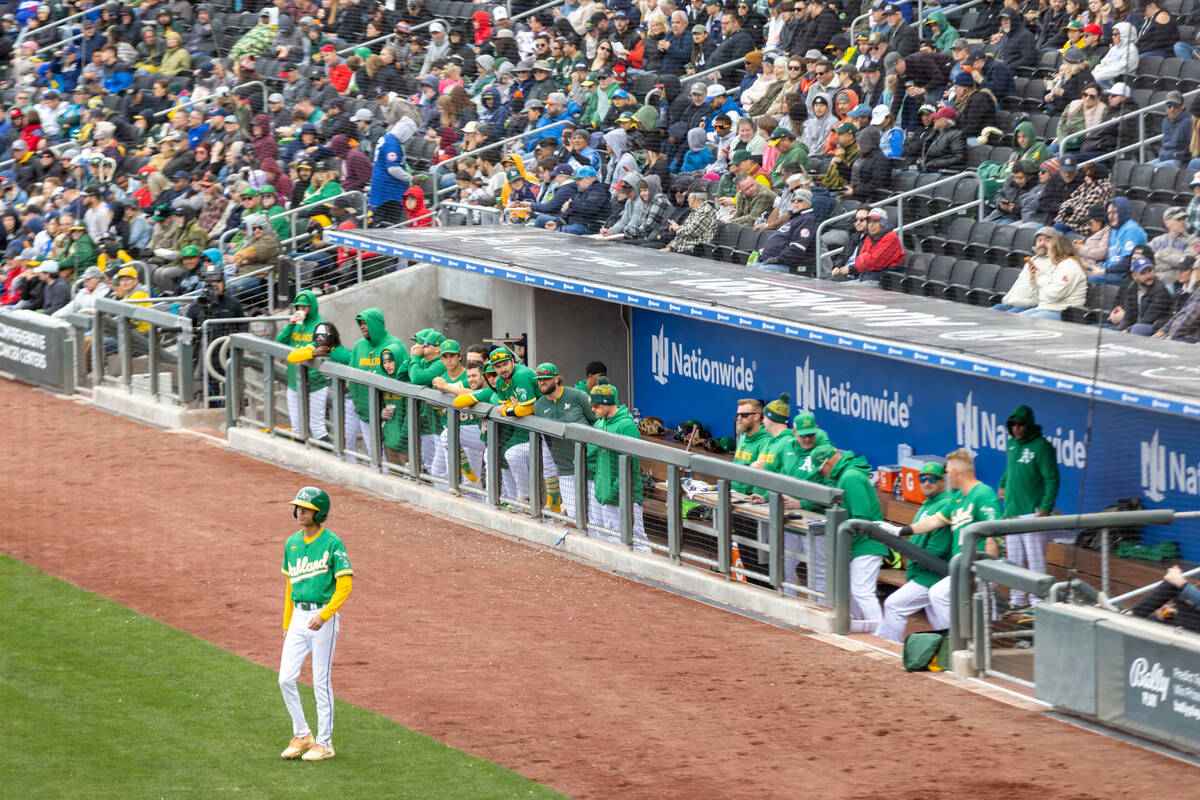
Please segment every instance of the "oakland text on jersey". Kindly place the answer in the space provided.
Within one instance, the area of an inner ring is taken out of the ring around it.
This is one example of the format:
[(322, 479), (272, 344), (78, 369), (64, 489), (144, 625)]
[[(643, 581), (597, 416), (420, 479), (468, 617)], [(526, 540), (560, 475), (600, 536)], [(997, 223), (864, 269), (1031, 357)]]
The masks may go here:
[(796, 366), (796, 389), (797, 407), (808, 410), (824, 410), (861, 420), (880, 423), (900, 428), (909, 428), (913, 400), (911, 395), (904, 398), (896, 391), (884, 389), (877, 394), (855, 392), (851, 380), (844, 380), (835, 384), (832, 378), (818, 373), (810, 364), (810, 359), (806, 358), (804, 364)]
[(331, 552), (326, 550), (319, 560), (312, 560), (307, 556), (302, 556), (295, 564), (289, 565), (288, 570), (289, 577), (293, 584), (309, 578), (327, 573)]
[(702, 348), (694, 347), (687, 350), (687, 345), (671, 340), (665, 333), (665, 326), (660, 326), (660, 331), (652, 336), (651, 348), (652, 352), (651, 366), (655, 381), (665, 385), (672, 374), (718, 386), (749, 392), (754, 390), (756, 364), (752, 361), (749, 366), (741, 356), (730, 355), (727, 360), (704, 357)]

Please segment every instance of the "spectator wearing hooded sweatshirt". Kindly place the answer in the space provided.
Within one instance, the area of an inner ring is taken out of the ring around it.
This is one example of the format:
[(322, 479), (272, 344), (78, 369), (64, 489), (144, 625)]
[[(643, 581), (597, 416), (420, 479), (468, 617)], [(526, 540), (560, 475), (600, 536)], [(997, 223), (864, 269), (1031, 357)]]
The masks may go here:
[(673, 164), (672, 173), (691, 172), (702, 170), (714, 161), (714, 155), (707, 143), (707, 135), (704, 129), (700, 127), (695, 127), (687, 131), (687, 141), (688, 149), (682, 153), (677, 165)]
[(905, 253), (899, 237), (889, 224), (886, 212), (878, 208), (873, 208), (868, 214), (866, 235), (853, 264), (840, 267), (832, 270), (832, 277), (845, 277), (868, 281), (879, 281), (886, 270), (900, 266), (904, 263)]
[(371, 160), (356, 147), (351, 144), (350, 138), (344, 134), (337, 134), (331, 138), (330, 143), (331, 148), (339, 160), (339, 182), (344, 191), (351, 191), (360, 190), (370, 182), (373, 166)]
[(990, 38), (991, 43), (996, 59), (1012, 70), (1019, 68), (1035, 66), (1037, 57), (1035, 36), (1027, 27), (1021, 13), (1014, 9), (1007, 7), (1000, 10), (999, 18), (1000, 30)]
[(378, 143), (370, 181), (370, 202), (377, 225), (385, 226), (403, 221), (403, 198), (412, 181), (410, 173), (405, 169), (404, 145), (412, 138), (416, 130), (416, 124), (410, 117), (402, 117)]
[(1120, 285), (1130, 274), (1130, 261), (1135, 247), (1147, 243), (1148, 238), (1145, 232), (1137, 222), (1132, 219), (1130, 203), (1125, 197), (1117, 197), (1108, 202), (1106, 212), (1110, 230), (1107, 259), (1101, 266), (1092, 271), (1088, 279), (1089, 283), (1098, 284)]
[[(1007, 418), (1006, 468), (998, 484), (997, 497), (1004, 501), (1003, 517), (1007, 519), (1049, 516), (1054, 510), (1059, 488), (1059, 474), (1054, 446), (1042, 435), (1042, 427), (1035, 423), (1033, 410), (1021, 404)], [(1036, 572), (1045, 572), (1046, 532), (1009, 534), (1006, 540), (1006, 558), (1013, 563)], [(1041, 598), (1013, 589), (1010, 593), (1010, 602), (1015, 607), (1041, 602)]]
[(852, 162), (849, 184), (845, 189), (844, 196), (848, 197), (852, 196), (862, 202), (871, 202), (880, 193), (890, 188), (892, 181), (891, 167), (889, 161), (880, 148), (881, 131), (878, 127), (868, 126), (858, 133), (857, 139), (860, 155)]
[(584, 167), (576, 171), (576, 196), (567, 201), (565, 211), (565, 219), (564, 232), (575, 234), (587, 234), (597, 232), (608, 216), (610, 208), (610, 198), (607, 188), (598, 182), (596, 171), (590, 167)]

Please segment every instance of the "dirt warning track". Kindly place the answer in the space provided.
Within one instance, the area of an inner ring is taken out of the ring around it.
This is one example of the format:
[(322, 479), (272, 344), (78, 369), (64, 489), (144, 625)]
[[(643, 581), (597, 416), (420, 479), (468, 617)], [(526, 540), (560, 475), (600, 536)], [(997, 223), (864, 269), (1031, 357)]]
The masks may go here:
[[(1187, 794), (1198, 775), (1190, 766), (904, 671), (897, 662), (865, 658), (799, 634), (727, 613), (397, 504), (323, 483), (334, 499), (328, 526), (345, 540), (355, 569), (354, 592), (344, 610), (334, 674), (337, 696), (540, 781), (574, 798), (824, 798), (1071, 800), (1147, 797), (1173, 785)], [(281, 644), (281, 542), (295, 529), (287, 502), (309, 478), (243, 456), (198, 436), (168, 433), (0, 380), (0, 412), (8, 432), (3, 461), (8, 499), (0, 551), (274, 669)]]

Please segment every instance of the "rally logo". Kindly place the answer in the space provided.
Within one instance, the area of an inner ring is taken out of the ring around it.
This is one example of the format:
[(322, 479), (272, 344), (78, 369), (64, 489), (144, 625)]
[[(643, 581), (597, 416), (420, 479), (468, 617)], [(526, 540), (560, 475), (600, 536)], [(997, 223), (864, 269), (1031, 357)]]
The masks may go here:
[(665, 326), (660, 326), (660, 332), (651, 336), (651, 368), (654, 380), (661, 385), (667, 384), (672, 375), (717, 386), (749, 392), (754, 390), (756, 362), (747, 363), (739, 356), (730, 355), (727, 360), (710, 358), (704, 355), (702, 348), (692, 347), (670, 339), (665, 333)]
[(913, 402), (912, 394), (902, 398), (899, 392), (886, 389), (874, 394), (856, 392), (850, 380), (836, 382), (829, 376), (819, 374), (810, 364), (810, 359), (806, 358), (803, 364), (796, 367), (796, 395), (798, 408), (811, 411), (822, 410), (851, 417), (863, 421), (875, 422), (901, 428), (909, 428)]
[(1156, 662), (1151, 666), (1146, 658), (1138, 657), (1131, 662), (1128, 675), (1128, 685), (1130, 689), (1141, 691), (1141, 702), (1144, 707), (1155, 708), (1167, 700), (1171, 680), (1160, 663)]
[(1144, 495), (1149, 499), (1156, 502), (1163, 502), (1168, 491), (1177, 491), (1192, 495), (1200, 495), (1200, 463), (1190, 463), (1188, 454), (1172, 450), (1160, 443), (1160, 432), (1156, 430), (1149, 442), (1142, 442), (1140, 447), (1141, 485)]
[[(1008, 443), (1007, 416), (999, 412), (982, 409), (973, 402), (973, 392), (968, 392), (964, 401), (955, 403), (955, 424), (957, 444), (975, 454), (984, 448), (1006, 453)], [(1085, 438), (1076, 434), (1075, 430), (1058, 427), (1052, 433), (1043, 428), (1043, 434), (1054, 448), (1058, 464), (1063, 467), (1083, 468), (1086, 464), (1087, 452)]]

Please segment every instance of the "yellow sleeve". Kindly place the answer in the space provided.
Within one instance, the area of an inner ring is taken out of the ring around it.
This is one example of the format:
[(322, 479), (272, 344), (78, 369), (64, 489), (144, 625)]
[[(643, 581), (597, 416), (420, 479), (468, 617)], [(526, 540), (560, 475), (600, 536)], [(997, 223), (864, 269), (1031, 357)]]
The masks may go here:
[(345, 575), (337, 578), (335, 587), (335, 591), (331, 599), (319, 613), (325, 621), (329, 621), (345, 601), (352, 590), (352, 579), (350, 575)]
[(456, 395), (453, 401), (453, 405), (457, 408), (465, 408), (475, 404), (478, 402), (474, 394), (469, 393)]
[(285, 602), (283, 628), (285, 631), (289, 629), (290, 623), (294, 608), (292, 601), (292, 586), (289, 578), (285, 577)]
[(305, 346), (296, 348), (289, 353), (287, 357), (287, 361), (292, 364), (304, 362), (312, 359), (315, 349), (313, 346)]
[(523, 417), (531, 415), (534, 413), (534, 405), (535, 401), (532, 400), (514, 404), (512, 411), (512, 415), (518, 417)]

